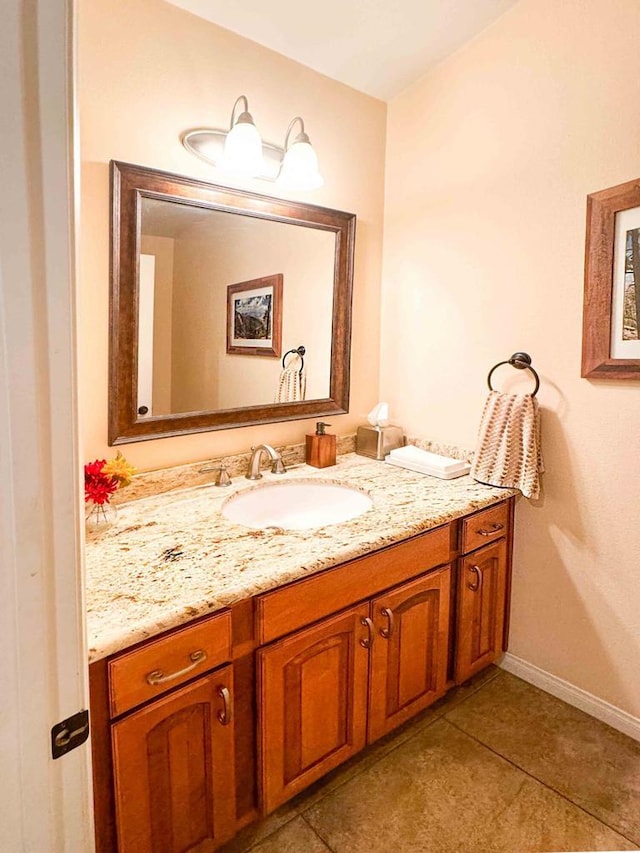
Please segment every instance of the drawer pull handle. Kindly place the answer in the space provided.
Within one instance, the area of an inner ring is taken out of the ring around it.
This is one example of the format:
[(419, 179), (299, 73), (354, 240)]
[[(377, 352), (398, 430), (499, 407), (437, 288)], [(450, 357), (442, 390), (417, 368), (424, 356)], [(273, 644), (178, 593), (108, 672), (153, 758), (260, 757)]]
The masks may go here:
[(471, 573), (475, 573), (477, 580), (474, 582), (468, 582), (467, 585), (468, 589), (474, 592), (478, 591), (482, 588), (483, 576), (482, 569), (477, 565), (472, 565), (467, 568)]
[(368, 617), (362, 617), (360, 621), (361, 625), (367, 628), (368, 636), (359, 640), (360, 644), (363, 648), (367, 649), (371, 648), (372, 642), (373, 642), (374, 632), (372, 620)]
[(388, 622), (388, 626), (386, 628), (380, 629), (380, 634), (383, 638), (388, 640), (392, 637), (395, 630), (395, 624), (393, 611), (387, 607), (383, 607), (379, 610), (381, 615), (387, 618)]
[(228, 688), (224, 686), (219, 686), (217, 689), (217, 694), (222, 698), (224, 706), (223, 710), (219, 710), (217, 714), (218, 721), (224, 726), (228, 725), (232, 722), (233, 716), (233, 705), (230, 692)]
[(494, 535), (500, 531), (504, 529), (504, 525), (500, 523), (494, 523), (489, 530), (485, 529), (478, 529), (477, 532), (480, 536), (487, 537)]
[(207, 659), (207, 653), (203, 650), (197, 650), (188, 655), (192, 662), (190, 665), (176, 672), (165, 675), (162, 670), (155, 670), (151, 672), (146, 676), (146, 680), (149, 685), (154, 686), (159, 685), (183, 676), (189, 673), (198, 667), (203, 662)]

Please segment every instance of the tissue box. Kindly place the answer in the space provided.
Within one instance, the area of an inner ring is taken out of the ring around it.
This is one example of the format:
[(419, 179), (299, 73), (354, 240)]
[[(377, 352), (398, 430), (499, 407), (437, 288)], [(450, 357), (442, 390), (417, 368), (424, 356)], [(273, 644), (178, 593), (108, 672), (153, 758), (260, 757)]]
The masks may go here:
[(356, 439), (356, 453), (368, 457), (378, 460), (384, 460), (385, 456), (397, 448), (404, 446), (404, 435), (401, 427), (389, 425), (385, 426), (375, 426), (368, 425), (358, 427)]

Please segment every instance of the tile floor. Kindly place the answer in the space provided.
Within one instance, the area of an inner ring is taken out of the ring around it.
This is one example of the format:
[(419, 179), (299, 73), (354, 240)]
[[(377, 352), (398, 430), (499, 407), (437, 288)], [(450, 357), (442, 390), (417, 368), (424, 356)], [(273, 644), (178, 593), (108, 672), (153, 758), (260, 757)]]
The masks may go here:
[(393, 853), (543, 853), (550, 851), (615, 851), (640, 849), (640, 744), (581, 712), (509, 674), (492, 667), (449, 695), (404, 727), (365, 750), (260, 823), (248, 828), (222, 850), (226, 853)]

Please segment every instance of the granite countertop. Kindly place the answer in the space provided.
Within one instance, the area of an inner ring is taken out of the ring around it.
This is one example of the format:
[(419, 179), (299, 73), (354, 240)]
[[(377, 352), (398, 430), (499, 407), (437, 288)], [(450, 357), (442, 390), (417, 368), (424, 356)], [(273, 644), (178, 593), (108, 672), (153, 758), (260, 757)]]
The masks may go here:
[(290, 469), (286, 475), (265, 474), (259, 484), (303, 478), (337, 482), (363, 490), (373, 499), (373, 507), (358, 518), (339, 524), (303, 531), (255, 530), (229, 522), (220, 513), (222, 503), (240, 490), (257, 486), (246, 479), (237, 477), (230, 488), (218, 488), (210, 484), (131, 501), (120, 506), (117, 523), (97, 539), (86, 542), (86, 588), (89, 660), (94, 662), (140, 641), (241, 600), (404, 539), (518, 493), (514, 490), (480, 485), (468, 476), (446, 481), (405, 470), (349, 453), (338, 458), (338, 465), (320, 470), (303, 464)]

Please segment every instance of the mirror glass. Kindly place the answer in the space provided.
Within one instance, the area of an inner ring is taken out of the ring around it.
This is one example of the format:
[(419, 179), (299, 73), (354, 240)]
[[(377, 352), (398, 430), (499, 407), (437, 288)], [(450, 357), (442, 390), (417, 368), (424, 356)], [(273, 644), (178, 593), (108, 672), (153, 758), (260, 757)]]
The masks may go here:
[[(333, 291), (333, 272), (336, 240), (334, 232), (143, 197), (139, 265), (138, 372), (138, 408), (147, 407), (147, 417), (270, 404), (281, 401), (282, 357), (289, 350), (305, 347), (304, 363), (295, 352), (286, 356), (284, 364), (295, 370), (304, 364), (305, 400), (329, 397)], [(280, 312), (274, 311), (274, 295), (269, 288), (251, 282), (281, 276)], [(240, 323), (253, 326), (240, 331), (245, 337), (235, 337), (234, 352), (228, 352), (227, 328)], [(280, 348), (259, 346), (269, 336), (274, 323), (279, 323)], [(244, 285), (229, 307), (229, 288)]]
[(352, 282), (355, 218), (352, 214), (236, 190), (124, 163), (111, 162), (112, 250), (109, 439), (112, 444), (200, 431), (348, 412)]

